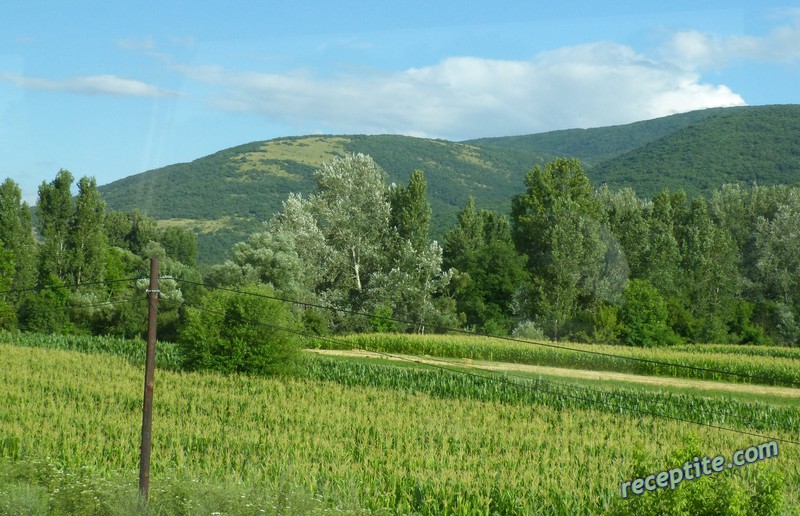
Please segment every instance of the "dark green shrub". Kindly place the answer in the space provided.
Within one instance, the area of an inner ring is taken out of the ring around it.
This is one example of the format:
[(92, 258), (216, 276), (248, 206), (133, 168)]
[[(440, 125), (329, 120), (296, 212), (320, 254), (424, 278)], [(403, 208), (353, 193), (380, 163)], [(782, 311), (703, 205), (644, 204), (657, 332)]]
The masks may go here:
[(631, 345), (647, 347), (677, 343), (677, 338), (667, 324), (668, 311), (666, 303), (660, 293), (649, 281), (636, 279), (630, 281), (623, 294), (624, 299), (621, 314), (622, 335), (626, 342)]
[(207, 293), (196, 306), (186, 308), (184, 321), (180, 330), (178, 343), (182, 354), (184, 367), (190, 370), (212, 370), (226, 373), (271, 374), (291, 374), (297, 372), (301, 337), (295, 332), (300, 331), (287, 305), (280, 301), (260, 296), (274, 296), (272, 289), (263, 285), (242, 286), (241, 293), (218, 290)]

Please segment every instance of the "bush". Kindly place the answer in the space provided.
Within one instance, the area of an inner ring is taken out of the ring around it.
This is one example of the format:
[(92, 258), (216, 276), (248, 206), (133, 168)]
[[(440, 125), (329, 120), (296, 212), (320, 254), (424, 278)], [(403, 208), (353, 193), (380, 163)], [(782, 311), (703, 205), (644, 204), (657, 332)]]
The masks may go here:
[(627, 343), (637, 346), (649, 347), (660, 345), (677, 343), (678, 339), (667, 324), (668, 311), (666, 303), (658, 290), (648, 280), (631, 280), (623, 293), (624, 300), (621, 312), (622, 334)]
[(512, 335), (517, 338), (540, 341), (548, 340), (545, 336), (542, 328), (532, 321), (526, 320), (519, 323), (513, 330)]
[(252, 285), (241, 288), (242, 293), (217, 290), (207, 293), (196, 306), (186, 308), (184, 321), (180, 330), (178, 343), (183, 359), (184, 368), (191, 370), (212, 370), (226, 373), (269, 374), (296, 374), (299, 362), (300, 338), (295, 332), (299, 329), (291, 314), (288, 306), (280, 301), (259, 296), (274, 296), (272, 289), (263, 285)]
[(600, 304), (595, 311), (593, 315), (593, 323), (594, 327), (591, 342), (607, 344), (617, 342), (620, 329), (620, 325), (618, 319), (618, 310), (614, 305)]

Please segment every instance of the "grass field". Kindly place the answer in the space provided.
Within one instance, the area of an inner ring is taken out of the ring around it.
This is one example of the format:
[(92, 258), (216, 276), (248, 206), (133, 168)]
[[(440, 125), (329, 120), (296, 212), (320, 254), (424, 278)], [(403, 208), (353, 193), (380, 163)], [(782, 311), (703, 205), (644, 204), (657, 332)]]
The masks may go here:
[[(411, 364), (410, 368), (361, 360), (309, 357), (304, 378), (274, 379), (179, 372), (173, 346), (160, 343), (160, 366), (156, 378), (150, 514), (299, 514), (330, 511), (441, 514), (661, 514), (796, 514), (800, 507), (800, 453), (795, 444), (781, 442), (779, 457), (635, 498), (620, 498), (620, 482), (679, 466), (696, 456), (731, 455), (737, 450), (762, 443), (766, 439), (632, 412), (630, 408), (667, 410), (672, 415), (707, 421), (720, 417), (725, 426), (786, 440), (798, 441), (798, 407), (685, 394), (666, 394), (610, 384), (600, 389), (546, 379), (513, 379), (525, 386)], [(142, 388), (141, 342), (103, 339), (32, 336), (2, 336), (0, 370), (0, 513), (137, 514), (136, 488)], [(748, 363), (754, 356), (717, 351)], [(761, 356), (765, 360), (786, 361), (784, 356)]]

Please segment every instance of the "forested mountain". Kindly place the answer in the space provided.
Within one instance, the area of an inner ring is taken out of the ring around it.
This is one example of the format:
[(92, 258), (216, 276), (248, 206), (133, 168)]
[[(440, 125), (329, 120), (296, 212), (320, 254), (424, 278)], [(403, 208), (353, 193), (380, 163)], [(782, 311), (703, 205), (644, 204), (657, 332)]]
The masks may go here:
[(797, 184), (800, 167), (800, 105), (709, 109), (617, 126), (455, 142), (392, 135), (304, 136), (256, 142), (227, 149), (189, 163), (177, 164), (139, 174), (100, 187), (100, 192), (110, 208), (127, 211), (137, 208), (167, 224), (193, 229), (199, 235), (199, 262), (218, 263), (234, 242), (242, 241), (280, 209), (289, 192), (309, 193), (313, 188), (313, 174), (323, 162), (352, 153), (368, 153), (387, 174), (387, 183), (405, 184), (414, 169), (424, 170), (432, 209), (431, 234), (438, 239), (455, 223), (455, 216), (471, 194), (478, 206), (508, 212), (512, 195), (522, 192), (525, 172), (560, 155), (579, 158), (596, 188), (605, 182), (612, 188), (630, 186), (639, 194), (650, 198), (663, 188), (684, 189), (689, 195), (706, 194), (725, 183)]
[(290, 192), (309, 193), (313, 188), (313, 173), (324, 163), (335, 157), (355, 153), (369, 154), (387, 174), (387, 183), (405, 184), (414, 169), (424, 170), (429, 186), (428, 192), (433, 211), (432, 234), (439, 238), (455, 220), (455, 215), (470, 195), (475, 195), (480, 206), (507, 211), (512, 196), (520, 191), (524, 172), (546, 160), (536, 152), (476, 146), (446, 141), (391, 135), (371, 136), (314, 136), (287, 138), (252, 143), (224, 150), (189, 163), (177, 164), (129, 177), (104, 186), (100, 190), (108, 206), (116, 210), (130, 211), (136, 208), (160, 220), (170, 219), (168, 223), (194, 229), (199, 235), (199, 258), (201, 262), (216, 262), (236, 242), (244, 239), (279, 210)]
[(590, 169), (589, 173), (597, 185), (604, 182), (614, 186), (631, 186), (641, 195), (652, 197), (665, 187), (673, 189), (683, 188), (690, 196), (705, 195), (722, 184), (741, 182), (760, 185), (797, 184), (800, 179), (800, 105), (733, 108), (714, 111), (712, 115), (695, 124), (689, 125), (669, 135), (601, 163)]
[(584, 167), (589, 169), (593, 166), (666, 137), (680, 130), (723, 112), (726, 108), (714, 108), (670, 116), (623, 125), (584, 129), (569, 129), (529, 135), (476, 139), (465, 142), (482, 147), (488, 146), (519, 151), (534, 151), (552, 157), (576, 157), (580, 159)]

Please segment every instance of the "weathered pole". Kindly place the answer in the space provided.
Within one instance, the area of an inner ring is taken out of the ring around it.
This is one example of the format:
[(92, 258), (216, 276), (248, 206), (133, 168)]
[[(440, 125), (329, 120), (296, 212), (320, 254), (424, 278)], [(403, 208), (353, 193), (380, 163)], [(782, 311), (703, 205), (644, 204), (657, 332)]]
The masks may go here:
[(157, 309), (157, 304), (159, 295), (158, 284), (158, 256), (152, 256), (151, 261), (149, 285), (147, 292), (149, 302), (145, 376), (140, 461), (139, 484), (139, 492), (146, 503), (148, 499), (150, 464), (153, 396), (156, 343)]

